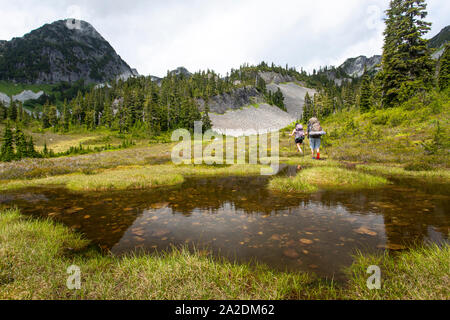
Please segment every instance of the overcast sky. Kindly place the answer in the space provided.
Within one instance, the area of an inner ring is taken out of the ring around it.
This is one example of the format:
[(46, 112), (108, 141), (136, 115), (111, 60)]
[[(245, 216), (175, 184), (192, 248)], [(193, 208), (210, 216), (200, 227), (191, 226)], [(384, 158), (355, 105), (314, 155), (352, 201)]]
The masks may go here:
[[(191, 71), (213, 69), (222, 74), (247, 62), (255, 64), (263, 60), (281, 65), (287, 64), (310, 71), (323, 65), (339, 65), (347, 58), (362, 55), (370, 56), (381, 53), (384, 11), (388, 8), (389, 0), (185, 0), (84, 0), (80, 1), (52, 0), (0, 0), (0, 39), (7, 40), (24, 34), (44, 24), (69, 17), (82, 19), (91, 23), (116, 50), (121, 57), (132, 67), (137, 68), (141, 74), (163, 76), (166, 72), (182, 65)], [(429, 21), (434, 24), (428, 37), (433, 36), (450, 23), (450, 0), (428, 0)]]

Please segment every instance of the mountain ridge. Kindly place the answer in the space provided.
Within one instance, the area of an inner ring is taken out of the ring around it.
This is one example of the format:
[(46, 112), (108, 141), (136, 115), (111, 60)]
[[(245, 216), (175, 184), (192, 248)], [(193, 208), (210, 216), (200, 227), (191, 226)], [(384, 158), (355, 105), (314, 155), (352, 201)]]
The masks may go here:
[(91, 24), (85, 21), (72, 19), (66, 19), (47, 24), (26, 34), (22, 37), (16, 37), (8, 41), (0, 41), (0, 80), (24, 83), (49, 84), (63, 81), (74, 82), (83, 79), (89, 83), (101, 83), (118, 77), (125, 78), (137, 75), (137, 71), (133, 70), (116, 52), (112, 47)]
[(450, 41), (450, 25), (449, 25), (445, 27), (439, 32), (439, 33), (429, 40), (429, 47), (437, 49), (441, 47)]

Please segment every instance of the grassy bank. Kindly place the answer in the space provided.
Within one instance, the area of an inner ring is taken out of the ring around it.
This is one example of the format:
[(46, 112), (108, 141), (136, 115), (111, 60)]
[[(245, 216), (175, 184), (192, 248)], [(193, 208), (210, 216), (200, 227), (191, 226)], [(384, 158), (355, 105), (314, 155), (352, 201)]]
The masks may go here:
[[(5, 210), (0, 212), (0, 299), (448, 299), (450, 284), (449, 272), (450, 248), (433, 246), (402, 253), (395, 257), (386, 255), (374, 256), (358, 255), (349, 270), (350, 277), (347, 283), (339, 286), (310, 274), (276, 272), (266, 267), (237, 264), (182, 250), (154, 255), (116, 257), (104, 254), (89, 246), (89, 242), (67, 228), (48, 220), (36, 220), (24, 217), (16, 210)], [(366, 286), (368, 265), (379, 265), (382, 270), (382, 290), (368, 290)], [(66, 285), (68, 275), (65, 270), (72, 265), (77, 265), (81, 271), (81, 290), (69, 290)]]
[[(395, 299), (408, 300), (446, 300), (450, 299), (450, 248), (448, 245), (441, 248), (436, 245), (428, 245), (430, 246), (417, 248), (394, 257), (389, 255), (365, 255), (360, 253), (355, 257), (355, 261), (348, 271), (350, 275), (349, 286), (344, 294), (345, 298), (352, 299), (391, 300)], [(366, 285), (368, 274), (365, 272), (370, 265), (380, 266), (382, 274), (382, 286), (380, 290), (369, 290)]]
[(352, 170), (345, 169), (337, 167), (315, 167), (303, 170), (294, 177), (277, 177), (271, 180), (268, 187), (272, 190), (283, 192), (294, 192), (305, 193), (314, 192), (320, 189), (327, 190), (352, 190), (374, 188), (385, 186), (389, 182), (385, 178), (364, 173)]
[(176, 185), (184, 182), (184, 177), (217, 176), (231, 176), (258, 175), (263, 167), (259, 165), (238, 165), (224, 166), (220, 167), (203, 165), (197, 166), (184, 165), (178, 166), (168, 164), (166, 165), (117, 167), (113, 169), (99, 170), (97, 172), (69, 174), (29, 180), (24, 179), (20, 180), (13, 180), (0, 183), (0, 190), (7, 190), (20, 189), (28, 187), (60, 185), (75, 191), (92, 191), (109, 190), (140, 189)]
[(29, 90), (35, 92), (33, 93), (38, 93), (39, 91), (43, 91), (47, 93), (50, 93), (52, 88), (54, 87), (53, 85), (41, 84), (30, 84), (14, 83), (5, 81), (1, 80), (3, 81), (0, 81), (0, 92), (1, 92), (9, 96), (18, 94), (25, 90)]
[(394, 108), (374, 110), (362, 114), (358, 109), (342, 110), (322, 120), (322, 125), (328, 134), (323, 142), (330, 157), (337, 160), (372, 163), (391, 163), (406, 165), (418, 163), (425, 164), (432, 169), (448, 169), (448, 158), (450, 154), (449, 134), (450, 130), (450, 97), (448, 93), (431, 94), (422, 99), (415, 97), (401, 105)]
[(423, 183), (438, 184), (450, 183), (450, 171), (445, 169), (437, 170), (436, 169), (428, 171), (429, 170), (416, 171), (408, 170), (403, 167), (397, 166), (392, 166), (372, 164), (373, 165), (357, 165), (356, 169), (361, 171), (386, 177), (392, 179), (410, 179), (418, 181)]
[[(310, 275), (282, 273), (272, 271), (264, 267), (253, 267), (220, 261), (183, 250), (159, 255), (133, 256), (118, 258), (108, 255), (102, 255), (88, 246), (88, 242), (61, 225), (57, 225), (48, 220), (36, 221), (22, 217), (17, 211), (5, 211), (0, 214), (0, 299), (308, 299), (333, 298), (334, 294), (333, 288)], [(81, 290), (70, 290), (66, 288), (67, 269), (72, 263), (80, 267), (82, 280)]]

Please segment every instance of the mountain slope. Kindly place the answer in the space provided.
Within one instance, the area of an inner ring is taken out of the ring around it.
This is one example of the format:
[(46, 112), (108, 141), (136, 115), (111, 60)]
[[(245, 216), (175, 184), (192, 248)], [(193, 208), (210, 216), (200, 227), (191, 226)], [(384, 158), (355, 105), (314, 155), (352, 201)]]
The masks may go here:
[(31, 32), (20, 38), (14, 38), (10, 41), (0, 41), (0, 80), (4, 80), (25, 83), (56, 83), (61, 81), (74, 82), (83, 78), (88, 82), (103, 82), (118, 77), (126, 78), (137, 74), (115, 51), (107, 41), (88, 22), (70, 19), (47, 24)]
[(446, 43), (450, 41), (450, 25), (442, 29), (437, 35), (430, 39), (428, 43), (430, 48), (439, 48), (445, 44)]
[(307, 92), (312, 98), (316, 92), (317, 94), (316, 90), (304, 87), (297, 83), (291, 82), (287, 83), (283, 83), (279, 84), (272, 83), (267, 85), (267, 90), (269, 90), (273, 93), (280, 89), (284, 97), (284, 103), (288, 114), (292, 116), (294, 121), (301, 118), (303, 113), (303, 109), (305, 102), (305, 97)]

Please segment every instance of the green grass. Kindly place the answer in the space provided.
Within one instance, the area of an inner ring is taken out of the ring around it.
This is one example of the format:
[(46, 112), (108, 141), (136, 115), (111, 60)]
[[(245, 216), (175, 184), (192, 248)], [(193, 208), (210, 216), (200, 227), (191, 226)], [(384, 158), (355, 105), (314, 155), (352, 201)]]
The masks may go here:
[(442, 169), (438, 170), (434, 169), (433, 171), (409, 171), (402, 167), (398, 166), (392, 166), (377, 164), (372, 164), (370, 165), (356, 165), (357, 170), (358, 170), (372, 174), (380, 175), (388, 178), (401, 179), (413, 179), (420, 182), (433, 184), (434, 183), (450, 183), (450, 171)]
[(385, 178), (355, 171), (336, 167), (316, 167), (308, 169), (304, 169), (294, 177), (277, 177), (271, 180), (269, 184), (269, 189), (281, 192), (288, 192), (309, 193), (317, 191), (320, 189), (331, 190), (352, 190), (374, 188), (385, 186), (389, 182)]
[[(403, 164), (415, 162), (425, 163), (437, 169), (448, 169), (450, 151), (448, 138), (450, 131), (450, 97), (448, 92), (440, 93), (433, 92), (423, 98), (415, 97), (399, 106), (387, 109), (374, 109), (366, 113), (361, 113), (357, 107), (337, 112), (322, 120), (322, 125), (327, 134), (324, 139), (323, 143), (326, 147), (328, 155), (335, 160), (371, 163), (388, 163)], [(424, 146), (433, 142), (434, 135), (437, 128), (436, 121), (439, 121), (444, 138), (441, 145), (437, 147), (437, 152), (430, 154)]]
[(201, 165), (197, 166), (189, 165), (183, 165), (177, 166), (170, 164), (165, 165), (117, 167), (113, 169), (100, 170), (89, 173), (79, 173), (60, 175), (37, 179), (28, 180), (24, 179), (20, 180), (13, 180), (0, 183), (0, 190), (11, 190), (29, 187), (58, 185), (62, 185), (71, 190), (78, 191), (94, 191), (109, 190), (140, 189), (181, 184), (186, 176), (192, 177), (197, 176), (230, 176), (259, 175), (263, 166), (257, 165), (241, 165), (221, 166), (221, 167)]
[[(214, 260), (212, 257), (190, 252), (186, 249), (174, 250), (169, 253), (150, 255), (116, 257), (101, 254), (88, 246), (88, 242), (68, 229), (49, 220), (32, 220), (21, 216), (17, 210), (0, 212), (0, 299), (264, 299), (310, 299), (333, 298), (335, 294), (334, 287), (308, 274), (275, 272), (263, 266), (253, 266)], [(80, 267), (82, 281), (81, 290), (69, 290), (66, 286), (67, 268), (74, 264)]]
[(343, 163), (330, 159), (319, 161), (312, 159), (311, 154), (306, 154), (303, 158), (303, 156), (297, 153), (295, 157), (280, 157), (280, 162), (284, 164), (291, 165), (300, 165), (304, 168), (317, 167), (338, 167), (343, 166)]
[(47, 93), (51, 93), (51, 90), (54, 86), (46, 84), (29, 84), (15, 83), (4, 81), (0, 81), (0, 92), (1, 92), (9, 96), (14, 95), (20, 94), (22, 91), (26, 90), (30, 90), (34, 92), (34, 93), (38, 93), (39, 91), (43, 91)]
[[(450, 297), (450, 247), (445, 244), (442, 248), (435, 245), (430, 245), (426, 247), (420, 247), (403, 253), (395, 257), (386, 254), (382, 255), (372, 255), (368, 256), (360, 253), (355, 257), (355, 261), (348, 271), (350, 278), (348, 285), (353, 290), (346, 290), (344, 296), (348, 299), (385, 300), (448, 300)], [(366, 271), (369, 265), (375, 265), (381, 268), (382, 277), (381, 290), (369, 290), (366, 285), (368, 275)]]
[(316, 192), (319, 190), (317, 186), (312, 185), (299, 176), (294, 177), (277, 177), (272, 179), (267, 187), (271, 190), (280, 192), (285, 193), (311, 193)]
[[(0, 299), (201, 299), (233, 299), (268, 300), (303, 299), (450, 299), (450, 280), (449, 273), (450, 249), (449, 245), (421, 247), (395, 255), (357, 255), (352, 266), (348, 268), (349, 280), (341, 285), (319, 278), (312, 274), (293, 272), (278, 272), (261, 265), (237, 264), (221, 259), (214, 259), (209, 255), (198, 251), (192, 252), (184, 248), (156, 254), (132, 254), (119, 257), (100, 252), (79, 234), (49, 219), (38, 220), (22, 216), (17, 209), (0, 210)], [(379, 265), (382, 271), (382, 290), (368, 290), (366, 286), (367, 268), (371, 265)], [(72, 265), (79, 266), (81, 273), (81, 290), (69, 290), (66, 285), (67, 268)]]

